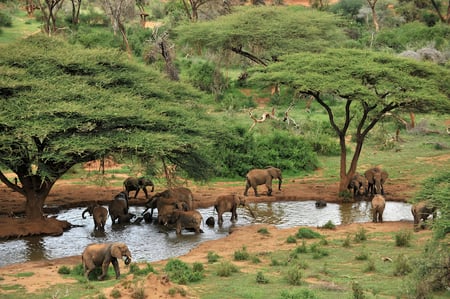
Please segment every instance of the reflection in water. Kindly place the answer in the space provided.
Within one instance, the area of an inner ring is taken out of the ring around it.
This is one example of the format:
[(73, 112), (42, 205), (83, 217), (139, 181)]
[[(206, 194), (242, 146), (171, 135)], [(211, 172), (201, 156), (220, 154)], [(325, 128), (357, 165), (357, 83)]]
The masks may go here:
[[(305, 201), (301, 202), (278, 202), (250, 204), (250, 208), (254, 215), (246, 208), (238, 208), (238, 220), (234, 223), (230, 222), (231, 213), (224, 213), (224, 222), (221, 228), (217, 225), (213, 228), (203, 225), (204, 234), (196, 234), (184, 231), (182, 236), (177, 236), (173, 230), (168, 231), (157, 225), (145, 223), (134, 225), (116, 225), (112, 226), (109, 218), (104, 232), (94, 231), (92, 218), (81, 219), (82, 208), (63, 211), (58, 215), (58, 219), (66, 220), (76, 226), (60, 236), (34, 237), (8, 241), (0, 241), (0, 267), (12, 263), (33, 260), (51, 259), (68, 256), (80, 255), (86, 246), (91, 243), (118, 242), (126, 242), (131, 251), (135, 261), (156, 261), (185, 254), (203, 242), (217, 239), (227, 236), (230, 229), (234, 227), (260, 223), (265, 224), (273, 224), (280, 228), (284, 228), (296, 226), (322, 226), (331, 220), (335, 225), (371, 221), (371, 203), (363, 201), (358, 203), (338, 204), (329, 203), (326, 207), (317, 209), (314, 201)], [(410, 210), (410, 205), (405, 203), (387, 202), (383, 217), (385, 221), (413, 220)], [(212, 215), (217, 221), (217, 215), (212, 208), (198, 209), (205, 220)], [(130, 212), (140, 215), (144, 207), (130, 207)]]

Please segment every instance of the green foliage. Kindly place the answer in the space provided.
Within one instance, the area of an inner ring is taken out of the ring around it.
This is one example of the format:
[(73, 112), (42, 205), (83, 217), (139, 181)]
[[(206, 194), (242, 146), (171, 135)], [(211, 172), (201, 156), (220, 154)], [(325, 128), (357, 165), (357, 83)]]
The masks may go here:
[(356, 299), (363, 299), (365, 298), (364, 291), (360, 284), (356, 281), (353, 281), (352, 284), (353, 298)]
[(236, 250), (234, 253), (234, 259), (237, 261), (248, 260), (250, 258), (250, 254), (247, 251), (246, 246), (244, 246), (243, 245), (242, 250)]
[(386, 48), (390, 48), (398, 53), (412, 48), (415, 49), (419, 49), (433, 44), (435, 48), (442, 51), (447, 50), (450, 46), (450, 30), (449, 26), (442, 24), (438, 24), (432, 27), (429, 27), (422, 23), (418, 22), (406, 23), (402, 26), (390, 28), (385, 28), (378, 33), (375, 40), (374, 46), (381, 49)]
[(297, 240), (295, 236), (288, 236), (287, 240), (285, 241), (288, 243), (297, 243)]
[(393, 275), (398, 276), (403, 276), (409, 274), (412, 270), (412, 268), (410, 262), (407, 257), (403, 254), (399, 254), (397, 258), (396, 260), (395, 258), (394, 264)]
[(216, 272), (218, 276), (223, 277), (227, 277), (234, 273), (238, 272), (238, 268), (233, 264), (228, 261), (223, 261), (225, 262), (222, 262), (218, 265), (217, 272)]
[(362, 248), (362, 249), (355, 257), (356, 260), (367, 260), (369, 259), (369, 255), (365, 249), (366, 248)]
[(412, 235), (411, 231), (407, 230), (403, 230), (396, 233), (394, 237), (396, 246), (403, 247), (408, 247), (411, 245), (411, 241)]
[(289, 284), (297, 286), (301, 284), (302, 273), (300, 268), (296, 265), (292, 266), (286, 271), (286, 272), (285, 276)]
[(260, 228), (256, 231), (259, 233), (263, 235), (269, 235), (270, 233), (267, 228), (263, 227), (264, 228)]
[(327, 229), (328, 229), (332, 230), (336, 228), (336, 225), (330, 220), (322, 226), (322, 228)]
[(358, 231), (356, 232), (354, 237), (354, 241), (358, 243), (367, 240), (367, 230), (363, 227), (359, 227)]
[(376, 271), (376, 268), (375, 263), (373, 259), (369, 259), (367, 265), (364, 270), (364, 272), (372, 272)]
[(186, 69), (188, 81), (194, 86), (198, 88), (203, 91), (210, 92), (208, 93), (219, 95), (223, 93), (223, 90), (227, 88), (227, 81), (224, 76), (216, 65), (211, 62), (205, 61), (189, 61), (188, 65)]
[[(164, 268), (170, 279), (175, 282), (181, 284), (186, 284), (192, 282), (200, 281), (203, 276), (202, 272), (195, 271), (189, 267), (186, 263), (178, 259), (170, 259)], [(195, 266), (196, 270), (198, 270), (198, 266)]]
[(269, 281), (264, 275), (261, 271), (259, 271), (256, 276), (256, 282), (259, 284), (265, 284), (269, 283)]
[(130, 267), (129, 272), (134, 274), (138, 276), (145, 276), (149, 274), (150, 273), (156, 273), (156, 272), (152, 265), (148, 263), (146, 263), (145, 267), (141, 269), (137, 263), (132, 263), (128, 266)]
[(127, 36), (129, 44), (135, 56), (143, 58), (146, 53), (146, 48), (148, 48), (150, 44), (152, 36), (152, 31), (148, 30), (148, 29), (136, 24), (127, 29)]
[(330, 10), (334, 13), (356, 19), (357, 15), (359, 14), (359, 10), (366, 4), (365, 1), (361, 0), (342, 0), (330, 6)]
[(320, 298), (316, 295), (314, 291), (307, 289), (295, 289), (293, 290), (283, 290), (280, 295), (280, 299), (317, 299)]
[(210, 251), (209, 251), (207, 255), (208, 264), (209, 263), (213, 263), (217, 261), (220, 257), (217, 253)]
[(66, 275), (71, 273), (71, 269), (69, 267), (65, 266), (61, 266), (58, 270), (59, 275), (60, 274), (62, 274)]
[(349, 234), (348, 234), (344, 240), (342, 246), (346, 248), (350, 247), (351, 245), (351, 238)]
[(12, 25), (12, 18), (10, 14), (6, 11), (2, 11), (4, 10), (0, 11), (0, 27), (11, 27)]
[(110, 296), (114, 298), (118, 298), (122, 297), (122, 296), (119, 290), (115, 288), (111, 291)]
[(296, 237), (300, 239), (300, 238), (309, 239), (317, 238), (321, 238), (321, 234), (312, 230), (311, 229), (302, 227), (303, 228), (299, 228), (298, 233), (297, 231)]

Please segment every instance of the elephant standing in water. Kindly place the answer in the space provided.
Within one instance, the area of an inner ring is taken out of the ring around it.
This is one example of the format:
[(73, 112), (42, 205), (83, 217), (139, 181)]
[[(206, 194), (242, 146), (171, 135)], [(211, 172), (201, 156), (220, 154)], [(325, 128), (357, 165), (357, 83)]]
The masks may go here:
[(376, 222), (382, 223), (383, 221), (383, 214), (385, 207), (386, 202), (384, 196), (380, 195), (381, 194), (376, 194), (373, 198), (371, 204), (372, 202), (372, 208), (373, 222), (378, 223)]
[(388, 177), (389, 176), (387, 172), (378, 167), (375, 167), (370, 169), (365, 172), (365, 176), (367, 180), (368, 184), (368, 193), (373, 195), (374, 194), (379, 194), (384, 195), (384, 189), (383, 184), (387, 181)]
[(93, 204), (95, 205), (91, 205), (85, 209), (82, 213), (82, 218), (86, 220), (85, 213), (88, 212), (90, 216), (93, 216), (94, 224), (94, 229), (97, 230), (104, 230), (106, 221), (107, 221), (108, 215), (108, 210), (104, 207), (97, 204)]
[(237, 206), (241, 206), (245, 207), (246, 203), (245, 198), (237, 194), (230, 194), (228, 195), (222, 195), (218, 196), (215, 202), (214, 206), (214, 210), (217, 211), (218, 215), (218, 222), (219, 226), (223, 224), (223, 216), (222, 218), (223, 213), (227, 212), (231, 212), (232, 213), (230, 221), (236, 221), (237, 219)]
[(114, 198), (110, 203), (108, 208), (109, 212), (112, 222), (114, 225), (116, 220), (120, 223), (129, 223), (131, 219), (135, 217), (135, 215), (128, 212), (128, 196), (127, 192), (123, 191), (122, 191), (114, 197)]
[(426, 221), (431, 214), (433, 216), (433, 220), (436, 218), (437, 214), (437, 207), (432, 204), (431, 202), (427, 201), (422, 201), (415, 204), (411, 207), (411, 211), (414, 218), (414, 228), (416, 231), (419, 229), (419, 225), (421, 220)]
[(167, 222), (163, 225), (174, 225), (175, 223), (176, 229), (176, 235), (180, 235), (183, 228), (187, 229), (191, 229), (195, 231), (195, 233), (203, 233), (203, 231), (200, 227), (203, 221), (203, 218), (200, 212), (193, 210), (188, 211), (174, 210), (168, 217)]
[(259, 196), (257, 190), (257, 186), (265, 184), (268, 190), (266, 195), (271, 196), (272, 194), (272, 180), (277, 178), (279, 182), (278, 185), (278, 190), (282, 191), (281, 190), (282, 178), (282, 174), (280, 169), (273, 167), (268, 167), (264, 169), (254, 169), (249, 171), (246, 176), (246, 187), (243, 195), (247, 197), (249, 188), (252, 187), (256, 196)]
[(148, 199), (148, 193), (146, 188), (147, 186), (151, 186), (152, 187), (150, 192), (154, 192), (154, 186), (153, 182), (149, 179), (144, 177), (139, 178), (133, 177), (129, 177), (123, 182), (124, 188), (127, 193), (128, 197), (131, 190), (132, 191), (136, 191), (134, 197), (136, 199), (139, 192), (142, 189), (145, 195), (145, 198)]
[[(154, 209), (158, 209), (158, 223), (164, 222), (161, 218), (171, 213), (174, 209), (178, 209), (186, 211), (193, 209), (193, 195), (191, 190), (187, 188), (183, 187), (175, 187), (155, 194), (148, 200), (146, 204), (146, 208), (142, 214), (147, 218), (151, 219), (153, 214)], [(146, 216), (148, 209), (151, 209), (150, 215)]]
[(110, 262), (113, 264), (116, 277), (117, 280), (120, 276), (120, 272), (118, 260), (125, 256), (125, 261), (124, 261), (126, 265), (130, 264), (131, 260), (131, 254), (126, 244), (117, 242), (118, 243), (113, 243), (91, 244), (86, 247), (82, 254), (82, 261), (84, 272), (84, 274), (87, 280), (89, 275), (96, 267), (102, 267), (102, 274), (98, 276), (98, 280), (103, 280), (106, 276)]
[(353, 199), (357, 196), (367, 195), (368, 187), (368, 182), (367, 178), (359, 173), (355, 173), (350, 182), (348, 186), (349, 191), (352, 191)]

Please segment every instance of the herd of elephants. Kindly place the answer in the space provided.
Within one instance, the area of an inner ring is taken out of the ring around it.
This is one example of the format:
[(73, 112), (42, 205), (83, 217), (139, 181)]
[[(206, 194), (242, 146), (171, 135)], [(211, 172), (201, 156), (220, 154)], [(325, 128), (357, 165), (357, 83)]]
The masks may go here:
[[(123, 182), (124, 190), (116, 195), (107, 208), (97, 204), (87, 207), (82, 214), (83, 219), (88, 212), (94, 219), (94, 230), (104, 230), (109, 215), (113, 224), (118, 223), (137, 223), (143, 220), (148, 223), (155, 222), (166, 227), (175, 229), (178, 236), (183, 229), (199, 233), (203, 232), (201, 228), (203, 218), (199, 211), (195, 210), (193, 206), (193, 195), (190, 189), (183, 187), (174, 187), (148, 197), (147, 187), (151, 187), (150, 193), (154, 191), (154, 184), (150, 179), (143, 177), (129, 177)], [(231, 221), (237, 221), (237, 207), (246, 205), (245, 198), (248, 194), (249, 188), (253, 189), (255, 196), (259, 196), (257, 186), (266, 185), (268, 197), (272, 194), (272, 179), (278, 179), (278, 190), (281, 190), (282, 174), (280, 169), (273, 167), (268, 167), (263, 169), (254, 169), (249, 171), (246, 176), (246, 186), (243, 196), (235, 193), (218, 196), (214, 204), (214, 208), (217, 213), (217, 221), (220, 227), (223, 222), (223, 213), (231, 212)], [(356, 173), (347, 187), (354, 197), (361, 196), (370, 196), (372, 200), (372, 216), (373, 222), (382, 222), (386, 202), (385, 201), (383, 185), (388, 178), (388, 173), (379, 167), (375, 167), (365, 171), (364, 175)], [(101, 279), (105, 277), (109, 263), (113, 264), (117, 279), (120, 274), (117, 259), (124, 258), (126, 264), (131, 263), (131, 254), (127, 246), (123, 243), (110, 243), (108, 244), (92, 244), (86, 247), (82, 255), (83, 264), (86, 278), (95, 267), (102, 267), (102, 274), (97, 278)], [(436, 218), (436, 207), (429, 202), (424, 201), (415, 204), (410, 208), (414, 218), (414, 228), (419, 229), (421, 219), (424, 221), (431, 215)], [(130, 213), (128, 201), (131, 191), (135, 191), (134, 198), (136, 198), (140, 190), (144, 192), (147, 200), (145, 209), (140, 216)], [(215, 226), (215, 220), (212, 216), (205, 220), (208, 226)], [(327, 206), (325, 201), (316, 201), (316, 208)], [(153, 220), (153, 213), (156, 208), (158, 212), (157, 218)]]

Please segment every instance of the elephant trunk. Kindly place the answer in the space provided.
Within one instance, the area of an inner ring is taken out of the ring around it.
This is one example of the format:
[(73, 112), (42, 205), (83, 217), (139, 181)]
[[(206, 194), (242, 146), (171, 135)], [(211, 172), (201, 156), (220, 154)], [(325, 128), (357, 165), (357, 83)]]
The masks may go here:
[(89, 210), (89, 208), (86, 208), (82, 213), (82, 218), (85, 219), (86, 219), (85, 214), (87, 212), (89, 212), (90, 216), (91, 214)]

